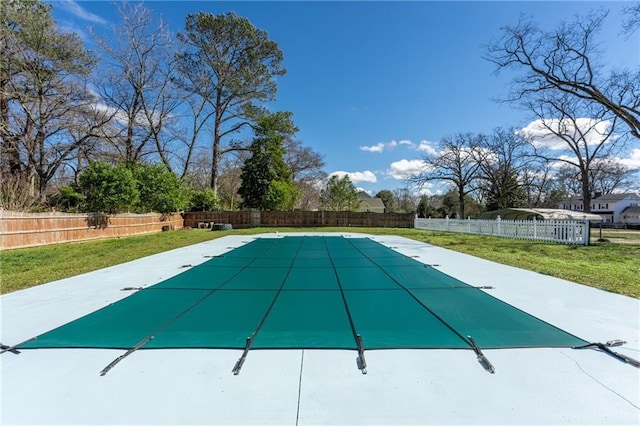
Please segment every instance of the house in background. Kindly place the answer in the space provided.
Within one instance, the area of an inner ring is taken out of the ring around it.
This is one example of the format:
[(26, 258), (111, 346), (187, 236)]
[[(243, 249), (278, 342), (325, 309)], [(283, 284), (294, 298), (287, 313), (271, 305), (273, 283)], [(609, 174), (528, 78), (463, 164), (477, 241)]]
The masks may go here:
[(359, 207), (358, 212), (366, 212), (385, 213), (385, 207), (384, 203), (381, 198), (373, 197), (363, 191), (358, 191), (359, 201)]
[[(591, 201), (591, 213), (600, 215), (604, 223), (617, 223), (640, 224), (640, 195), (633, 193), (619, 193), (617, 194), (607, 194), (595, 196)], [(559, 202), (559, 208), (574, 211), (584, 211), (583, 201), (581, 197), (573, 197)]]
[(622, 221), (623, 223), (640, 225), (640, 206), (629, 206), (622, 210), (621, 215)]

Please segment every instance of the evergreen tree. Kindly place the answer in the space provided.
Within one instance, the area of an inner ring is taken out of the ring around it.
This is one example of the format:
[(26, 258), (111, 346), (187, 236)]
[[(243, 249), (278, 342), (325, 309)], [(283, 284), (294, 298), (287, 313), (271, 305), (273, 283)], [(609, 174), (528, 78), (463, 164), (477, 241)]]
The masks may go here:
[(325, 209), (333, 211), (354, 211), (358, 209), (359, 205), (359, 199), (357, 190), (346, 174), (342, 179), (335, 175), (330, 178), (325, 187), (321, 192), (321, 200)]
[(272, 114), (267, 113), (258, 119), (254, 130), (255, 136), (250, 148), (252, 155), (244, 164), (241, 177), (242, 182), (238, 191), (239, 195), (243, 197), (243, 208), (282, 210), (291, 209), (299, 196), (292, 181), (292, 174), (284, 159), (285, 151), (282, 145), (287, 137), (293, 135), (297, 130), (291, 118), (292, 112), (277, 112)]
[(527, 195), (525, 190), (518, 180), (517, 172), (514, 170), (506, 170), (503, 168), (494, 173), (496, 179), (492, 180), (490, 186), (483, 191), (486, 202), (486, 207), (488, 211), (510, 208), (524, 207), (527, 203)]
[(392, 191), (386, 189), (382, 190), (375, 194), (375, 197), (382, 199), (385, 207), (385, 213), (390, 213), (395, 212), (396, 209), (394, 195)]

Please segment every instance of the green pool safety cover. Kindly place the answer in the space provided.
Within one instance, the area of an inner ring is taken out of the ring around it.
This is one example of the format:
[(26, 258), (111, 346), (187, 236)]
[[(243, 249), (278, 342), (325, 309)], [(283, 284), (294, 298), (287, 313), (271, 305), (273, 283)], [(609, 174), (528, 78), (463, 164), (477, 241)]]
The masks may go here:
[(248, 337), (252, 338), (252, 348), (301, 348), (358, 349), (357, 336), (361, 336), (364, 349), (407, 348), (471, 348), (467, 335), (472, 337), (480, 348), (545, 347), (568, 347), (585, 344), (582, 340), (495, 298), (480, 289), (473, 287), (367, 238), (304, 236), (305, 237), (259, 238), (158, 284), (141, 290), (122, 300), (39, 336), (18, 348), (109, 348), (130, 349), (143, 344), (143, 348), (244, 348)]

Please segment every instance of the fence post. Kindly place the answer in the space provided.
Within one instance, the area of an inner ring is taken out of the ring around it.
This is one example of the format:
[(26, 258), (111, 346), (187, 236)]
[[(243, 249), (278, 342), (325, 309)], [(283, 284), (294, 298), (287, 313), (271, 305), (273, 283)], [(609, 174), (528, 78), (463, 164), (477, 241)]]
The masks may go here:
[(535, 215), (533, 218), (533, 224), (534, 236), (534, 240), (537, 240), (537, 221)]
[(471, 233), (471, 218), (472, 217), (468, 216), (468, 233)]
[(583, 224), (584, 228), (583, 233), (583, 245), (589, 245), (590, 243), (590, 223), (586, 216), (587, 215), (583, 216)]
[(446, 231), (449, 231), (449, 215), (446, 215), (445, 220), (446, 218)]
[(501, 218), (499, 214), (496, 219), (497, 225), (497, 236), (499, 237), (501, 234)]

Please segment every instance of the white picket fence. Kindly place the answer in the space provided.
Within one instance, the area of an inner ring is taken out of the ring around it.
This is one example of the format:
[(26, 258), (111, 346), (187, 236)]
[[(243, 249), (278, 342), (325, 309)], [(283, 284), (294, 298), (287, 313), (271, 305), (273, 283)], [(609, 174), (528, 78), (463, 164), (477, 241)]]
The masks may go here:
[(415, 218), (414, 228), (421, 229), (451, 232), (475, 234), (517, 239), (537, 240), (570, 244), (576, 244), (589, 245), (589, 220), (563, 220), (504, 220), (499, 217), (495, 220), (469, 219), (464, 220), (447, 218), (443, 219), (423, 218)]

